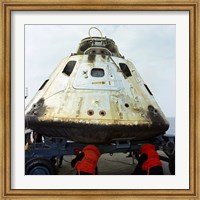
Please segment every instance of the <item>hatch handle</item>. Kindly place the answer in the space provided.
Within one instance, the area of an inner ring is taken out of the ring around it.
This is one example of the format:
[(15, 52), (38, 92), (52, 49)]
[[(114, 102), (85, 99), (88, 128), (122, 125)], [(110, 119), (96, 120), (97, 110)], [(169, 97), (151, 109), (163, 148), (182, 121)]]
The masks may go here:
[(88, 32), (89, 36), (91, 39), (92, 41), (93, 39), (91, 35), (91, 31), (92, 29), (96, 29), (100, 34), (102, 39), (103, 39), (103, 35), (101, 31), (96, 27), (91, 27)]

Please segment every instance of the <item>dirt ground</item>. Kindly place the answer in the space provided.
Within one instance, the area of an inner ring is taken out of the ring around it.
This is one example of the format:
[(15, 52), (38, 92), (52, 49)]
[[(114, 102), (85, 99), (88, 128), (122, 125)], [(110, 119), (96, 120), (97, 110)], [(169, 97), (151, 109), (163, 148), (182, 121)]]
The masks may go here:
[[(137, 163), (136, 159), (131, 158), (133, 157), (128, 157), (128, 153), (115, 153), (112, 155), (108, 154), (104, 154), (99, 158), (98, 165), (98, 175), (131, 175)], [(73, 168), (72, 168), (70, 163), (73, 158), (75, 158), (75, 156), (64, 156), (62, 166), (59, 168), (57, 168), (57, 174), (60, 175), (74, 175), (76, 174), (76, 170)], [(168, 167), (168, 163), (163, 161), (162, 161), (164, 173), (166, 175), (170, 175), (170, 173)], [(158, 153), (163, 156), (166, 156), (163, 152), (159, 151)]]

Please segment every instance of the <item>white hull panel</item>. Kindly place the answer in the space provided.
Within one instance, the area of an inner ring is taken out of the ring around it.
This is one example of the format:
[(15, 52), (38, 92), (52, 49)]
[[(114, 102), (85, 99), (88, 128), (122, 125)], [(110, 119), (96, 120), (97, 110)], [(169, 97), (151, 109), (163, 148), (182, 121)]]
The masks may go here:
[(49, 78), (42, 86), (27, 107), (25, 112), (26, 116), (26, 126), (46, 136), (65, 137), (76, 142), (85, 143), (107, 143), (117, 138), (131, 138), (135, 140), (147, 139), (155, 136), (164, 134), (169, 126), (168, 122), (154, 98), (151, 92), (138, 73), (134, 65), (129, 61), (123, 58), (119, 53), (113, 41), (109, 39), (104, 39), (102, 43), (98, 42), (103, 38), (93, 38), (92, 42), (98, 41), (97, 46), (88, 46), (90, 43), (90, 39), (86, 38), (80, 45), (77, 55), (73, 55), (64, 59), (58, 66)]

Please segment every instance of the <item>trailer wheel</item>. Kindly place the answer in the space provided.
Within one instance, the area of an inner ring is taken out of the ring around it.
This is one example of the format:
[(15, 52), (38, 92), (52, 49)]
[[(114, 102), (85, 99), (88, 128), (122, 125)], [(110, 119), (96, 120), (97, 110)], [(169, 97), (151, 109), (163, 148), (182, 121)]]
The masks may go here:
[(169, 170), (171, 174), (171, 175), (175, 175), (175, 158), (174, 155), (171, 159), (170, 157), (169, 164)]
[(50, 160), (43, 158), (39, 157), (41, 158), (34, 158), (27, 161), (25, 165), (25, 174), (28, 175), (54, 175), (55, 173), (55, 169), (53, 164)]

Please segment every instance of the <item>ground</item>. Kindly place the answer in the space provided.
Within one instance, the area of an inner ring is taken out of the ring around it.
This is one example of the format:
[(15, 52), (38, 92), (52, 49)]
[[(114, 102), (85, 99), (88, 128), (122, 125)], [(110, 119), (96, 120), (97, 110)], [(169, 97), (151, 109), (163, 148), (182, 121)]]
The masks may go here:
[[(113, 155), (107, 154), (102, 154), (98, 162), (98, 174), (101, 175), (131, 175), (137, 163), (138, 162), (131, 157), (127, 157), (128, 155), (128, 153), (114, 153)], [(76, 170), (73, 168), (72, 168), (70, 163), (71, 161), (75, 156), (64, 156), (63, 161), (61, 168), (58, 168), (57, 170), (57, 174), (60, 175), (74, 175), (76, 174)], [(168, 163), (163, 161), (162, 161), (164, 173), (166, 175), (170, 175), (170, 173), (168, 167)], [(158, 153), (163, 156), (166, 156), (163, 152), (159, 151)]]

